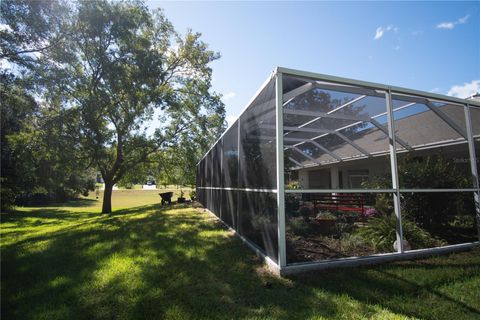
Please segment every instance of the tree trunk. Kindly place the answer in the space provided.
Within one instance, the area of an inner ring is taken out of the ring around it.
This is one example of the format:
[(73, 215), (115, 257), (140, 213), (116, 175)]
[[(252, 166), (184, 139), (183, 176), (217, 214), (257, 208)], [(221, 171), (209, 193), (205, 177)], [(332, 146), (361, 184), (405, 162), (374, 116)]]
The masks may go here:
[(102, 213), (111, 213), (112, 210), (111, 201), (112, 192), (114, 183), (111, 181), (105, 181), (105, 187), (103, 199), (102, 209)]

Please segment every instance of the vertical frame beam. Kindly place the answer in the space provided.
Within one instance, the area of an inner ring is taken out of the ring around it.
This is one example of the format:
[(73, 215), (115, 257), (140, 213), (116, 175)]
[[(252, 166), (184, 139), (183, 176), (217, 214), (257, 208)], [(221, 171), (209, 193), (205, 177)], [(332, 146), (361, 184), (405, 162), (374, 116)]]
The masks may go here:
[(397, 161), (395, 127), (393, 113), (393, 106), (391, 96), (391, 90), (389, 90), (385, 93), (387, 112), (388, 130), (390, 155), (391, 167), (392, 183), (392, 187), (395, 191), (393, 195), (394, 199), (394, 209), (396, 217), (397, 223), (396, 234), (397, 246), (397, 250), (400, 254), (404, 252), (403, 239), (403, 232), (401, 212), (400, 199), (399, 183)]
[(470, 165), (473, 182), (473, 185), (476, 190), (474, 193), (474, 200), (475, 210), (477, 229), (477, 235), (480, 242), (480, 191), (479, 178), (476, 163), (477, 156), (475, 152), (475, 148), (473, 136), (473, 129), (471, 121), (471, 116), (470, 107), (467, 103), (464, 107), (467, 134), (469, 151), (470, 159)]
[(283, 133), (283, 83), (282, 74), (277, 70), (275, 74), (276, 105), (276, 156), (277, 178), (277, 207), (278, 239), (278, 263), (280, 270), (286, 266), (286, 246), (285, 223), (285, 202), (284, 169), (284, 156)]
[(223, 161), (224, 161), (223, 157), (224, 153), (224, 143), (223, 145), (224, 136), (222, 136), (217, 143), (220, 145), (220, 164), (219, 181), (219, 185), (220, 189), (217, 192), (217, 196), (219, 216), (222, 217), (224, 216), (223, 209), (224, 208), (223, 203), (223, 195), (225, 192), (223, 182), (225, 173), (223, 168), (224, 166)]
[[(238, 163), (237, 170), (237, 188), (240, 188), (241, 170), (241, 151), (242, 153), (241, 146), (241, 114), (238, 118), (237, 139), (237, 165)], [(244, 191), (236, 190), (236, 199), (237, 197), (236, 206), (236, 219), (234, 227), (235, 230), (240, 234), (239, 222), (241, 209), (241, 192), (245, 192)]]

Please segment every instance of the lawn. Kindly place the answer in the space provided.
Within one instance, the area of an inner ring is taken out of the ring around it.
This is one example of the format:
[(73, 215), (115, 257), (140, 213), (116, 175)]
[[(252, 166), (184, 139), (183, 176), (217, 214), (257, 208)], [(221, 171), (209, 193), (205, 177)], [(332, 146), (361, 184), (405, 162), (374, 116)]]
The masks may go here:
[[(118, 209), (130, 208), (141, 205), (145, 205), (159, 203), (161, 198), (160, 199), (159, 193), (169, 192), (173, 192), (172, 201), (176, 201), (182, 190), (184, 194), (185, 199), (191, 199), (189, 194), (192, 189), (187, 187), (180, 189), (173, 186), (169, 186), (166, 188), (160, 187), (155, 190), (142, 190), (140, 185), (135, 185), (133, 189), (123, 189), (113, 190), (114, 194), (112, 198), (112, 207)], [(77, 202), (78, 205), (85, 208), (88, 206), (88, 209), (96, 210), (97, 209), (101, 211), (103, 195), (103, 190), (101, 190), (99, 196), (99, 201), (88, 201), (91, 200), (96, 200), (95, 192), (90, 192), (88, 197), (84, 197), (80, 200), (87, 200), (83, 201)], [(62, 206), (69, 205), (67, 204), (63, 204)]]
[(423, 260), (395, 263), (379, 266), (318, 272), (282, 279), (273, 276), (267, 272), (258, 258), (211, 216), (199, 208), (181, 205), (165, 208), (158, 206), (158, 191), (122, 190), (114, 192), (113, 205), (116, 211), (108, 215), (100, 214), (100, 203), (92, 197), (53, 207), (20, 208), (17, 213), (1, 215), (1, 319), (328, 319), (405, 319), (410, 318), (435, 319), (480, 319), (480, 250)]

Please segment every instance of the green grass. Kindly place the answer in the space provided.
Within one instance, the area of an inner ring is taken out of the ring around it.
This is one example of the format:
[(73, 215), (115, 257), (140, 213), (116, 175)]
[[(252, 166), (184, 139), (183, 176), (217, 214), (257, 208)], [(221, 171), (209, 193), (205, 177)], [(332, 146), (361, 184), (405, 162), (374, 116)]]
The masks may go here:
[[(169, 192), (173, 192), (172, 201), (177, 201), (177, 198), (180, 197), (181, 190), (183, 190), (185, 199), (191, 199), (189, 194), (192, 189), (187, 187), (181, 189), (171, 186), (164, 188), (162, 187), (156, 190), (142, 190), (140, 185), (140, 188), (128, 189), (123, 189), (113, 190), (112, 203), (112, 207), (117, 210), (159, 203), (161, 199), (159, 193)], [(90, 210), (94, 211), (99, 210), (101, 211), (103, 196), (103, 190), (100, 190), (99, 197), (97, 200), (94, 191), (89, 193), (89, 195), (80, 199), (63, 204), (57, 204), (54, 206), (44, 207), (54, 209), (60, 207), (64, 208), (67, 207), (70, 211), (72, 207), (81, 208), (81, 211)]]
[(92, 199), (84, 199), (53, 207), (20, 208), (16, 213), (1, 216), (1, 319), (330, 319), (405, 319), (409, 318), (434, 319), (480, 319), (480, 250), (417, 261), (412, 261), (369, 267), (318, 272), (282, 279), (268, 273), (258, 258), (213, 218), (200, 209), (179, 205), (165, 210), (158, 205), (159, 198), (155, 191), (126, 190), (114, 192), (113, 206), (117, 209), (110, 215), (100, 215), (100, 203)]
[[(165, 192), (165, 190), (175, 191), (179, 193), (180, 192), (180, 186), (171, 185), (167, 185), (167, 186), (157, 184), (157, 191), (160, 192)], [(182, 185), (181, 189), (185, 191), (185, 195), (188, 196), (188, 192), (193, 189), (191, 187), (183, 186)], [(132, 186), (132, 189), (138, 190), (136, 189), (142, 189), (142, 186), (144, 186), (140, 184), (136, 184)], [(121, 187), (120, 187), (119, 189), (126, 189)], [(100, 186), (103, 186), (103, 184), (100, 184)]]
[[(173, 192), (172, 201), (177, 201), (177, 199), (180, 195), (180, 189), (172, 189), (145, 190), (125, 189), (114, 190), (112, 198), (112, 208), (122, 209), (129, 208), (141, 205), (147, 205), (159, 203), (161, 198), (160, 199), (159, 193), (168, 192)], [(103, 191), (100, 190), (99, 201), (95, 201), (96, 199), (95, 192), (90, 192), (89, 196), (78, 200), (81, 206), (87, 205), (94, 210), (101, 210), (103, 195)], [(184, 198), (190, 199), (189, 194), (189, 189), (184, 189)]]

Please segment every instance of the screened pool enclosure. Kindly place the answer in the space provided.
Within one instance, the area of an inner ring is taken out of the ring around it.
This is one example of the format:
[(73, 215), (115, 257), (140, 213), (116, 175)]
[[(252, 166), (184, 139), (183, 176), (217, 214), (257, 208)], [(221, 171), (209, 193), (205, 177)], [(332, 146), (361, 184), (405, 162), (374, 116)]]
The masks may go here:
[(277, 67), (242, 113), (200, 161), (197, 167), (197, 192), (199, 201), (233, 230), (251, 247), (264, 257), (271, 267), (283, 274), (339, 265), (350, 265), (407, 258), (468, 248), (479, 244), (480, 217), (478, 176), (480, 159), (480, 101), (473, 99), (462, 99), (402, 88)]

